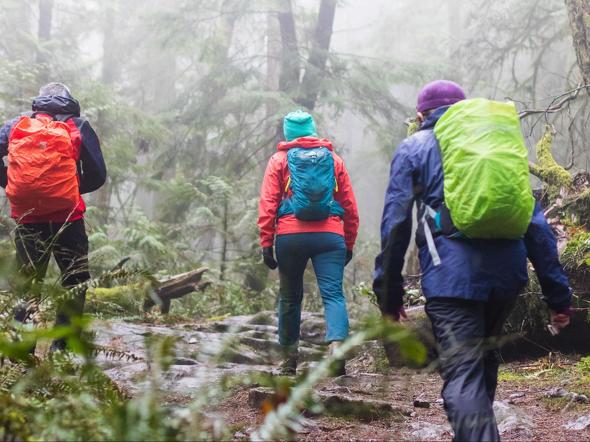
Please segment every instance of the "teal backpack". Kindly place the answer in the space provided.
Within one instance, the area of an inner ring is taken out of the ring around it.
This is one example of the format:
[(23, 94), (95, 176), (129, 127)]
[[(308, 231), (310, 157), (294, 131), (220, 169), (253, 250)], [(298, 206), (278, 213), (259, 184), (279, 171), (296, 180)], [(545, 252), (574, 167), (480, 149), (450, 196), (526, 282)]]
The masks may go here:
[(292, 214), (298, 219), (305, 221), (317, 221), (324, 220), (331, 216), (338, 216), (343, 217), (344, 211), (338, 202), (334, 200), (333, 192), (338, 190), (335, 176), (334, 161), (331, 151), (325, 147), (316, 148), (293, 148), (288, 151), (287, 160), (290, 176), (285, 189), (285, 193), (291, 190), (291, 195), (283, 200), (279, 208), (278, 217)]

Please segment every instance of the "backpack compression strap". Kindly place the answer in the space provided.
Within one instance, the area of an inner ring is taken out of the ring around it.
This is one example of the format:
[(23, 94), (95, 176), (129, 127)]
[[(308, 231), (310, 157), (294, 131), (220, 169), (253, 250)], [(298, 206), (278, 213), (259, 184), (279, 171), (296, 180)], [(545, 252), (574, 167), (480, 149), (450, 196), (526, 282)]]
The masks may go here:
[(441, 259), (439, 254), (436, 248), (433, 235), (429, 225), (427, 217), (431, 217), (433, 219), (437, 216), (437, 212), (433, 208), (428, 205), (424, 204), (424, 213), (421, 219), (427, 244), (428, 249), (431, 255), (433, 261), (433, 265), (436, 267), (441, 264)]

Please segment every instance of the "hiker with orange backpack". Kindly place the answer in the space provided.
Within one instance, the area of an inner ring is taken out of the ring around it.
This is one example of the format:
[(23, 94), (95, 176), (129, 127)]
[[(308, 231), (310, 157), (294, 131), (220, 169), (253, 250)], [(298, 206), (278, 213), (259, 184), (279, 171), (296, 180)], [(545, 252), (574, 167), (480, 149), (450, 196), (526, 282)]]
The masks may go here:
[(521, 132), (519, 118), (513, 103), (501, 103), (483, 99), (467, 100), (461, 87), (453, 82), (440, 80), (425, 85), (418, 97), (417, 112), (420, 130), (400, 143), (393, 157), (381, 226), (382, 251), (376, 259), (374, 289), (384, 316), (397, 321), (406, 317), (403, 305), (404, 290), (402, 273), (404, 258), (412, 232), (413, 205), (416, 201), (419, 221), (416, 236), (422, 273), (421, 287), (427, 301), (425, 307), (438, 345), (440, 370), (444, 383), (442, 394), (446, 411), (457, 441), (487, 441), (500, 440), (492, 406), (496, 389), (499, 363), (497, 345), (493, 338), (501, 334), (503, 324), (528, 280), (527, 256), (534, 267), (550, 312), (552, 326), (557, 330), (569, 325), (571, 294), (568, 278), (559, 262), (555, 237), (531, 191), (526, 147)]
[[(80, 117), (80, 105), (72, 96), (68, 88), (60, 83), (50, 83), (40, 88), (38, 97), (33, 100), (32, 111), (10, 121), (0, 129), (0, 158), (7, 156), (6, 164), (0, 162), (0, 185), (5, 188), (11, 211), (11, 216), (17, 223), (15, 234), (16, 251), (21, 273), (29, 282), (28, 286), (43, 279), (52, 253), (61, 272), (62, 285), (66, 288), (71, 288), (90, 279), (88, 264), (88, 239), (84, 224), (85, 203), (81, 195), (96, 190), (102, 186), (106, 179), (106, 169), (98, 137), (88, 121)], [(68, 325), (73, 318), (82, 316), (85, 299), (85, 290), (81, 290), (58, 307), (56, 325)], [(14, 310), (16, 319), (24, 323), (32, 312), (28, 306), (23, 305)], [(51, 351), (65, 349), (65, 341), (57, 340), (52, 343)]]
[[(283, 128), (286, 141), (279, 143), (277, 150), (269, 160), (260, 192), (258, 223), (264, 263), (271, 269), (279, 269), (280, 284), (278, 308), (279, 342), (284, 356), (280, 372), (285, 375), (294, 375), (297, 369), (304, 273), (308, 260), (312, 261), (325, 311), (326, 331), (325, 340), (330, 343), (331, 352), (348, 336), (349, 324), (343, 288), (344, 267), (352, 258), (359, 222), (356, 202), (348, 173), (343, 161), (334, 151), (332, 143), (326, 139), (318, 138), (313, 117), (305, 111), (295, 111), (284, 117)], [(345, 368), (344, 361), (338, 361), (334, 370), (335, 375), (344, 374)], [(273, 245), (276, 249), (276, 261), (274, 257)]]

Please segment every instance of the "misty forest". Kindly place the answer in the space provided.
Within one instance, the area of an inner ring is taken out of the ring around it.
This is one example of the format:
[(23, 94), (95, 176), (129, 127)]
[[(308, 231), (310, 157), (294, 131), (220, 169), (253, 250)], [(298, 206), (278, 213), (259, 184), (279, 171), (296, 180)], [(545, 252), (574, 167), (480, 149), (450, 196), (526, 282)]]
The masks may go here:
[[(250, 0), (0, 0), (0, 158), (0, 314), (0, 439), (8, 441), (49, 440), (514, 440), (565, 441), (590, 439), (590, 0)], [(486, 236), (471, 235), (458, 219), (495, 205), (505, 214), (486, 221)], [(312, 185), (324, 190), (328, 212), (320, 217), (308, 190)], [(438, 232), (445, 207), (455, 233)], [(520, 232), (515, 216), (526, 211)], [(516, 235), (499, 232), (514, 226)]]

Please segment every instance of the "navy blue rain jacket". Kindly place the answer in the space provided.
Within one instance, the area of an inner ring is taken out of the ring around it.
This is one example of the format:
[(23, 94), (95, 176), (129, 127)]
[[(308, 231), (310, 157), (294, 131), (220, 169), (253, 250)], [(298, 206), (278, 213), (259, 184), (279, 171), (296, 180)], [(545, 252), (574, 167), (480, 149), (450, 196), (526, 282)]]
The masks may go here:
[[(541, 285), (544, 299), (551, 309), (561, 311), (570, 306), (571, 294), (568, 278), (559, 262), (555, 236), (537, 203), (527, 232), (522, 240), (484, 240), (452, 239), (441, 235), (434, 238), (442, 263), (435, 267), (424, 237), (423, 225), (419, 222), (416, 236), (422, 273), (422, 290), (426, 298), (447, 297), (484, 301), (492, 294), (498, 297), (512, 298), (518, 295), (528, 281), (527, 266), (527, 256), (533, 265)], [(423, 216), (425, 203), (437, 211), (444, 201), (442, 160), (439, 146), (433, 131), (434, 125), (449, 107), (442, 107), (435, 110), (424, 122), (418, 132), (402, 142), (393, 157), (381, 225), (381, 252), (376, 259), (373, 287), (383, 313), (393, 314), (403, 303), (403, 278), (401, 274), (412, 231), (412, 209), (415, 201), (418, 209), (418, 220)]]
[[(72, 117), (80, 133), (82, 142), (78, 167), (80, 174), (80, 193), (83, 194), (91, 192), (101, 187), (106, 181), (107, 172), (98, 137), (88, 121), (80, 116), (80, 107), (78, 102), (71, 97), (53, 96), (42, 96), (36, 98), (33, 102), (31, 111), (49, 114), (55, 118), (64, 121)], [(7, 187), (7, 168), (2, 160), (8, 153), (8, 146), (10, 134), (14, 125), (19, 121), (20, 117), (16, 117), (0, 128), (0, 187)]]

